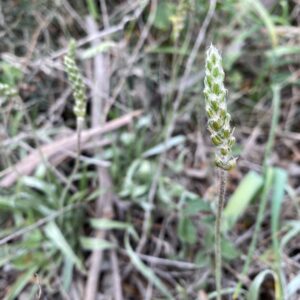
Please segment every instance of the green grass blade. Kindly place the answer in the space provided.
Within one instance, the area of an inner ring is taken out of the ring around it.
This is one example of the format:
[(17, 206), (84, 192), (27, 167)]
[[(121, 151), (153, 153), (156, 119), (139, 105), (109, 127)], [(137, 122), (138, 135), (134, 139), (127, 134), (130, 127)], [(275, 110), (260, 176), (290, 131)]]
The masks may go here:
[(82, 237), (80, 238), (80, 242), (82, 246), (85, 250), (104, 250), (116, 248), (116, 245), (107, 241), (103, 239), (98, 238)]
[(278, 44), (278, 40), (274, 24), (272, 19), (269, 13), (263, 5), (259, 0), (247, 0), (249, 7), (254, 10), (257, 13), (264, 23), (269, 33), (272, 45), (274, 47)]
[(170, 292), (169, 292), (167, 288), (151, 269), (144, 264), (138, 256), (133, 250), (130, 244), (129, 239), (129, 234), (126, 234), (125, 239), (125, 246), (128, 256), (129, 256), (132, 263), (145, 278), (146, 278), (158, 289), (168, 298), (166, 299), (174, 299)]
[(21, 291), (22, 291), (32, 278), (36, 272), (38, 268), (36, 265), (28, 270), (18, 278), (16, 282), (11, 286), (8, 293), (4, 299), (5, 300), (13, 300), (17, 298)]
[(288, 176), (285, 170), (278, 168), (274, 168), (273, 191), (272, 203), (271, 214), (271, 223), (272, 237), (273, 251), (275, 256), (276, 264), (276, 268), (277, 274), (280, 279), (280, 298), (283, 299), (284, 297), (284, 282), (283, 273), (281, 267), (281, 252), (278, 235), (279, 229), (280, 213), (282, 205), (283, 198), (284, 196), (284, 192)]
[[(275, 290), (277, 289), (278, 285), (278, 281), (277, 274), (270, 270), (265, 270), (261, 272), (260, 272), (255, 278), (253, 282), (252, 282), (247, 295), (247, 300), (260, 300), (260, 289), (263, 283), (267, 277), (272, 276), (275, 282)], [(278, 299), (277, 295), (276, 297), (275, 295), (275, 299)]]
[(56, 224), (56, 223), (52, 221), (47, 224), (44, 228), (44, 230), (47, 236), (65, 256), (69, 258), (77, 267), (79, 270), (84, 271), (84, 268), (82, 263), (78, 256), (77, 256), (59, 228)]
[(263, 184), (263, 177), (255, 172), (251, 171), (245, 176), (237, 188), (234, 193), (230, 198), (224, 210), (223, 214), (224, 218), (223, 229), (224, 231), (232, 229), (239, 217), (241, 217), (244, 213), (251, 201), (261, 188)]

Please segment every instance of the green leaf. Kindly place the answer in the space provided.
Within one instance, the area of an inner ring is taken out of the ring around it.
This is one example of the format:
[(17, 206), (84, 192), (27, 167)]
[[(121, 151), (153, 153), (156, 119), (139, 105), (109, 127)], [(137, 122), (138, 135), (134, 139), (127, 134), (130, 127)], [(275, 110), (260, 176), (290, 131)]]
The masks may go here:
[(107, 241), (103, 239), (98, 238), (82, 237), (80, 238), (80, 242), (82, 246), (85, 250), (104, 250), (116, 248), (116, 245)]
[(189, 217), (182, 216), (179, 221), (178, 227), (177, 230), (179, 237), (183, 243), (184, 242), (191, 244), (195, 244), (197, 240), (197, 231), (195, 226), (192, 221)]
[(116, 47), (116, 43), (112, 41), (102, 41), (99, 45), (92, 47), (91, 47), (84, 51), (81, 57), (83, 60), (92, 58), (93, 57), (100, 53), (104, 53), (111, 49), (111, 48)]
[(171, 3), (169, 2), (171, 1), (161, 0), (160, 0), (158, 4), (158, 5), (155, 18), (154, 21), (154, 27), (156, 27), (158, 29), (165, 31), (167, 31), (171, 25), (170, 17), (175, 13), (176, 9), (176, 8), (175, 4)]
[(232, 242), (228, 240), (223, 238), (222, 241), (222, 246), (221, 244), (222, 251), (222, 255), (225, 259), (230, 260), (232, 260), (240, 256), (240, 252), (238, 250)]
[(281, 265), (281, 251), (280, 244), (278, 236), (279, 228), (280, 215), (285, 188), (288, 176), (285, 170), (279, 168), (275, 168), (273, 178), (273, 193), (271, 211), (271, 222), (272, 238), (273, 250), (275, 257), (276, 265), (276, 269), (278, 276), (280, 279), (280, 299), (284, 297), (284, 291), (283, 271)]
[(103, 218), (102, 219), (98, 218), (100, 219), (90, 219), (91, 226), (94, 228), (99, 229), (107, 230), (110, 229), (127, 230), (132, 228), (132, 226), (130, 223), (126, 223)]
[(184, 207), (182, 210), (182, 213), (188, 216), (196, 215), (198, 213), (202, 211), (210, 211), (210, 204), (206, 202), (202, 199), (197, 197), (198, 198), (192, 199), (190, 199), (186, 200)]
[(4, 299), (5, 300), (13, 300), (17, 298), (20, 293), (30, 281), (38, 269), (38, 267), (36, 266), (31, 268), (26, 272), (22, 274), (22, 275), (18, 277), (17, 281), (11, 286), (8, 293)]
[(158, 289), (168, 298), (166, 299), (174, 299), (171, 294), (163, 283), (156, 275), (151, 268), (147, 267), (133, 250), (130, 244), (129, 240), (129, 236), (130, 235), (126, 234), (125, 239), (125, 248), (129, 257), (130, 257), (131, 262), (145, 278), (146, 278)]
[(268, 30), (272, 45), (274, 47), (278, 44), (278, 40), (275, 28), (274, 23), (271, 17), (271, 16), (262, 3), (258, 0), (247, 0), (247, 2), (249, 6), (249, 8), (254, 10), (260, 17), (264, 23), (267, 29)]
[(143, 157), (149, 157), (160, 154), (174, 147), (184, 143), (186, 139), (186, 137), (182, 135), (178, 135), (169, 139), (169, 140), (159, 144), (150, 149), (143, 153)]
[(264, 281), (269, 277), (273, 277), (275, 284), (275, 294), (276, 292), (275, 299), (280, 299), (276, 297), (278, 289), (278, 278), (276, 273), (271, 270), (264, 270), (257, 275), (254, 280), (251, 284), (249, 291), (247, 295), (247, 300), (260, 300), (260, 289)]
[(251, 201), (263, 185), (263, 177), (253, 171), (251, 171), (245, 176), (237, 188), (234, 193), (230, 198), (224, 210), (223, 214), (224, 218), (223, 229), (224, 231), (232, 229), (239, 217), (241, 217), (244, 213)]
[(84, 271), (84, 269), (83, 265), (81, 261), (75, 253), (72, 248), (67, 241), (59, 228), (54, 221), (52, 221), (47, 224), (44, 228), (45, 233), (47, 236), (53, 243), (62, 253), (63, 255), (67, 257), (76, 265), (79, 270)]

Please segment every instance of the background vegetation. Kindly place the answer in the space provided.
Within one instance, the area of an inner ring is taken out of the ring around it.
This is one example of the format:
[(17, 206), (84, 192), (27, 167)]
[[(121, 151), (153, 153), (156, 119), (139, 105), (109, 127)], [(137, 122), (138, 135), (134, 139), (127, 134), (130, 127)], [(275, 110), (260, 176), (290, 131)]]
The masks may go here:
[[(233, 292), (240, 299), (299, 299), (300, 281), (300, 199), (299, 195), (300, 153), (299, 114), (300, 84), (300, 4), (298, 0), (228, 0), (224, 1), (182, 0), (110, 0), (69, 1), (65, 0), (11, 0), (0, 3), (0, 87), (1, 91), (0, 130), (0, 299), (190, 299), (207, 300), (215, 297), (213, 232), (218, 175), (213, 163), (213, 150), (206, 127), (203, 91), (205, 51), (213, 42), (222, 53), (228, 92), (228, 103), (237, 140), (234, 153), (239, 156), (238, 166), (229, 173), (222, 242), (224, 299), (232, 299)], [(88, 113), (81, 139), (81, 154), (77, 153), (72, 91), (64, 71), (63, 60), (71, 37), (77, 42), (77, 59), (87, 87)], [(80, 164), (74, 171), (76, 156)]]

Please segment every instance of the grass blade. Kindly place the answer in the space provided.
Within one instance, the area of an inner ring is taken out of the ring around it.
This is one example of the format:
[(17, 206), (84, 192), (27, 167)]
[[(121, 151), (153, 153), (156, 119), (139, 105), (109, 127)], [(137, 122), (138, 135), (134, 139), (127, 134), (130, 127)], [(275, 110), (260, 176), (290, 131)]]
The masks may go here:
[(31, 268), (28, 271), (21, 275), (9, 290), (9, 291), (4, 300), (11, 300), (16, 299), (16, 298), (21, 292), (29, 282), (32, 278), (36, 272), (38, 268), (39, 267), (35, 266)]
[(253, 171), (251, 171), (245, 176), (237, 188), (234, 193), (230, 198), (224, 210), (223, 214), (224, 218), (223, 229), (224, 231), (232, 229), (239, 217), (241, 217), (244, 213), (251, 201), (261, 188), (263, 184), (263, 177)]
[(257, 275), (251, 285), (249, 291), (247, 295), (247, 300), (260, 300), (260, 289), (263, 283), (267, 277), (272, 276), (274, 280), (275, 284), (275, 299), (278, 300), (281, 298), (278, 298), (278, 286), (279, 284), (277, 274), (270, 270), (264, 270)]
[(44, 230), (47, 236), (65, 256), (69, 258), (77, 267), (79, 270), (84, 271), (84, 268), (82, 262), (74, 252), (72, 248), (67, 241), (59, 228), (56, 224), (54, 221), (50, 222), (45, 226)]
[(168, 298), (166, 299), (173, 299), (173, 297), (170, 293), (166, 287), (153, 271), (153, 270), (146, 266), (141, 260), (138, 256), (133, 250), (130, 244), (129, 239), (129, 234), (126, 234), (125, 239), (125, 246), (128, 256), (129, 256), (132, 263), (139, 271), (142, 275), (146, 278)]

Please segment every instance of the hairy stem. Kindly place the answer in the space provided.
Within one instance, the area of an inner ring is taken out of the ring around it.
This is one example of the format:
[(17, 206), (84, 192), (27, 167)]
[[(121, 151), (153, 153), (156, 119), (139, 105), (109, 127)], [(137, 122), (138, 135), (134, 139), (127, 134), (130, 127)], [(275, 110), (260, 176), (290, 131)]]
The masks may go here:
[(217, 296), (217, 300), (221, 300), (221, 293), (222, 265), (221, 241), (221, 235), (222, 213), (225, 200), (226, 183), (226, 179), (227, 173), (222, 169), (220, 169), (220, 179), (219, 196), (218, 203), (216, 220), (215, 225), (215, 274), (216, 284)]

